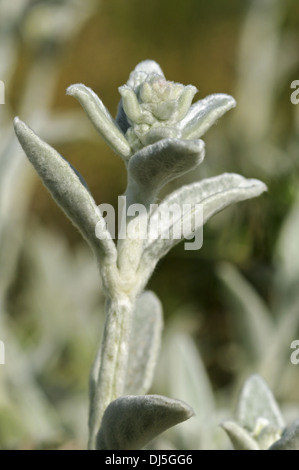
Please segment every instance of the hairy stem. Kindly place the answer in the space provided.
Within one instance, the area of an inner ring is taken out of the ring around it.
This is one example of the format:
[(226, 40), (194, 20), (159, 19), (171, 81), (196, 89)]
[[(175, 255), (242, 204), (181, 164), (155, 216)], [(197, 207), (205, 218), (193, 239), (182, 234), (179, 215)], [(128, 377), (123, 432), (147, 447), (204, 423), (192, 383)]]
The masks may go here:
[[(126, 229), (124, 238), (118, 240), (118, 246), (117, 267), (110, 267), (101, 273), (108, 292), (108, 300), (106, 306), (106, 318), (101, 346), (98, 352), (91, 372), (90, 387), (89, 438), (88, 448), (94, 451), (96, 444), (96, 437), (100, 427), (103, 415), (108, 405), (123, 394), (125, 380), (128, 364), (129, 346), (131, 326), (136, 297), (143, 286), (142, 280), (136, 276), (140, 261), (144, 240), (142, 234), (146, 228), (147, 211), (134, 217), (126, 217)], [(126, 210), (126, 206), (121, 210)]]
[(130, 298), (126, 296), (118, 296), (117, 298), (109, 299), (106, 308), (107, 313), (101, 348), (100, 361), (96, 358), (95, 367), (99, 369), (95, 384), (92, 380), (91, 383), (89, 425), (90, 432), (88, 449), (95, 450), (96, 435), (99, 429), (104, 412), (109, 403), (122, 395), (127, 365), (129, 346), (129, 338), (131, 326), (131, 321), (134, 304)]

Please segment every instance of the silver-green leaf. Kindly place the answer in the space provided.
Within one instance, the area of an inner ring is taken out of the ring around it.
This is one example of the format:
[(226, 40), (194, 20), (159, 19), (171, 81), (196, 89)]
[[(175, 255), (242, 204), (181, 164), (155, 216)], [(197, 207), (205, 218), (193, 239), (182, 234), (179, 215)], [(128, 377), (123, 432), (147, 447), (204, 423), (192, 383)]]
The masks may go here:
[(240, 424), (250, 431), (254, 432), (257, 422), (262, 418), (268, 421), (269, 424), (279, 428), (284, 428), (284, 422), (277, 403), (272, 392), (263, 378), (257, 374), (254, 374), (249, 377), (245, 383), (240, 395), (237, 412), (237, 419)]
[(74, 84), (67, 88), (67, 94), (76, 98), (80, 103), (84, 109), (88, 117), (97, 131), (113, 150), (125, 159), (129, 158), (131, 154), (131, 149), (121, 130), (97, 95), (88, 87), (82, 84)]
[(234, 316), (233, 326), (236, 328), (238, 336), (247, 349), (248, 356), (254, 360), (259, 360), (263, 358), (269, 348), (269, 344), (274, 333), (274, 325), (272, 320), (271, 313), (263, 300), (248, 282), (241, 275), (233, 265), (226, 263), (222, 263), (218, 268), (218, 274), (224, 285), (228, 290), (232, 306), (232, 312)]
[(126, 194), (130, 203), (141, 203), (146, 205), (153, 202), (160, 190), (165, 184), (191, 170), (203, 161), (204, 157), (204, 142), (200, 140), (194, 140), (190, 141), (177, 139), (167, 138), (146, 146), (132, 156), (128, 165), (128, 171), (129, 177), (127, 193)]
[(221, 117), (228, 111), (236, 106), (236, 101), (232, 96), (224, 94), (212, 94), (199, 101), (192, 105), (185, 118), (180, 121), (178, 127), (182, 132), (182, 137), (188, 139), (198, 139)]
[[(103, 256), (108, 256), (110, 260), (116, 259), (116, 249), (109, 233), (106, 229), (105, 223), (98, 209), (94, 200), (75, 172), (64, 158), (55, 150), (41, 139), (23, 122), (19, 118), (15, 118), (14, 123), (15, 131), (20, 143), (28, 158), (41, 178), (43, 182), (55, 200), (74, 224), (81, 232), (84, 237), (91, 245), (95, 249)], [(101, 240), (96, 237), (96, 225), (100, 224), (102, 237)]]
[(291, 287), (296, 293), (299, 277), (298, 245), (299, 231), (299, 195), (297, 195), (297, 200), (287, 215), (281, 228), (275, 251), (275, 260), (278, 267), (277, 278), (277, 286), (279, 290), (286, 294), (287, 298)]
[(101, 427), (97, 436), (97, 450), (136, 450), (141, 449), (162, 432), (175, 425), (188, 419), (193, 416), (193, 410), (184, 402), (157, 395), (146, 395), (142, 396), (123, 396), (110, 403), (105, 412), (102, 421)]
[(147, 393), (151, 385), (160, 347), (163, 324), (162, 307), (158, 297), (152, 292), (146, 291), (137, 298), (135, 309), (131, 333), (130, 338), (128, 368), (126, 375), (126, 379), (124, 393), (129, 395), (132, 394), (137, 395)]
[(223, 421), (220, 425), (226, 432), (230, 439), (235, 450), (260, 450), (259, 446), (253, 437), (249, 433), (246, 429), (242, 428), (239, 424), (234, 421)]
[[(205, 179), (199, 182), (184, 186), (171, 194), (160, 204), (157, 210), (152, 213), (151, 218), (157, 218), (160, 222), (160, 229), (156, 238), (148, 238), (144, 250), (144, 263), (151, 263), (153, 259), (156, 262), (184, 237), (188, 238), (198, 230), (202, 224), (209, 220), (213, 215), (231, 204), (258, 196), (268, 189), (263, 182), (255, 179), (247, 179), (237, 174), (229, 173), (225, 173), (215, 177)], [(191, 224), (192, 232), (188, 233), (184, 233), (183, 227), (181, 230), (182, 237), (179, 239), (166, 235), (175, 232), (174, 223), (180, 223), (181, 227), (188, 226), (183, 217), (180, 221), (170, 219), (172, 225), (170, 227), (168, 218), (163, 217), (163, 213), (170, 211), (172, 206), (178, 205), (181, 209), (181, 214), (184, 214), (183, 206), (187, 204), (191, 206), (191, 213), (187, 213), (186, 217), (191, 219)], [(203, 219), (199, 218), (199, 227), (196, 223), (196, 215), (199, 210), (203, 210)], [(162, 221), (167, 220), (167, 223)]]

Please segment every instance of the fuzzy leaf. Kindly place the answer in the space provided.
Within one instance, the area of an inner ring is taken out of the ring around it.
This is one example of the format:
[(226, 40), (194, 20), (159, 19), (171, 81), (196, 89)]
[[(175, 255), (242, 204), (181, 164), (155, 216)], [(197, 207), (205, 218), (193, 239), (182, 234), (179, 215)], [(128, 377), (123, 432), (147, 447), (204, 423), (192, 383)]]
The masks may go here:
[(97, 437), (97, 450), (137, 450), (142, 448), (154, 438), (167, 429), (190, 418), (193, 414), (193, 410), (184, 402), (157, 395), (146, 395), (142, 396), (124, 396), (117, 399), (110, 403), (104, 414), (101, 427)]
[[(150, 216), (159, 218), (161, 229), (155, 239), (148, 238), (144, 251), (144, 263), (156, 262), (170, 250), (175, 245), (181, 241), (176, 238), (173, 239), (166, 234), (175, 232), (173, 221), (171, 220), (172, 226), (164, 223), (163, 213), (168, 212), (172, 205), (178, 204), (181, 208), (181, 213), (184, 214), (183, 205), (189, 204), (193, 207), (191, 215), (192, 222), (191, 226), (192, 232), (185, 234), (182, 228), (181, 233), (187, 238), (201, 227), (196, 225), (196, 215), (199, 210), (203, 209), (203, 224), (216, 213), (222, 210), (230, 204), (258, 196), (267, 189), (264, 183), (255, 179), (247, 179), (237, 174), (225, 173), (216, 177), (208, 178), (196, 183), (184, 186), (171, 194), (160, 204), (157, 210)], [(183, 217), (180, 222), (182, 227), (185, 225)], [(188, 212), (187, 217), (191, 217)], [(202, 207), (196, 207), (197, 205)]]
[[(298, 245), (299, 231), (299, 194), (296, 202), (285, 218), (282, 228), (281, 228), (278, 241), (276, 245), (276, 263), (278, 266), (278, 273), (279, 277), (277, 280), (277, 284), (279, 289), (289, 290), (292, 286), (297, 292), (297, 288), (299, 276)], [(287, 290), (286, 294), (288, 294)]]
[(146, 204), (153, 201), (159, 191), (165, 184), (189, 171), (203, 161), (204, 155), (204, 142), (200, 140), (186, 141), (178, 139), (163, 139), (151, 145), (146, 146), (131, 157), (128, 166), (129, 180), (127, 194), (130, 201)]
[(294, 298), (283, 299), (289, 303), (284, 306), (283, 315), (280, 315), (279, 320), (276, 325), (276, 327), (269, 343), (269, 346), (264, 356), (259, 369), (262, 373), (264, 370), (270, 383), (275, 383), (280, 380), (281, 375), (285, 370), (285, 345), (290, 344), (294, 337), (294, 331), (297, 331), (299, 323), (299, 317), (298, 313), (299, 309), (299, 297), (297, 296)]
[(234, 319), (233, 326), (236, 328), (242, 343), (246, 345), (249, 356), (254, 360), (258, 360), (265, 356), (274, 330), (274, 325), (271, 317), (271, 313), (263, 300), (250, 285), (233, 266), (227, 263), (222, 263), (218, 269), (218, 274), (225, 286), (228, 290), (231, 298), (232, 308), (234, 315)]
[(239, 400), (237, 414), (237, 419), (240, 424), (250, 431), (254, 431), (258, 419), (262, 418), (267, 420), (269, 424), (279, 428), (284, 428), (284, 423), (278, 405), (270, 389), (262, 377), (256, 374), (250, 376), (243, 386)]
[(133, 88), (136, 88), (137, 83), (141, 83), (140, 81), (136, 83), (136, 76), (141, 73), (145, 73), (144, 78), (148, 75), (153, 74), (160, 75), (161, 77), (165, 77), (164, 76), (163, 72), (159, 64), (153, 60), (144, 60), (137, 64), (133, 71), (131, 73), (128, 81), (127, 84)]
[[(93, 199), (67, 161), (59, 155), (59, 153), (41, 139), (23, 122), (16, 117), (14, 123), (16, 133), (20, 143), (28, 158), (41, 178), (44, 184), (60, 207), (61, 207), (76, 227), (78, 227), (84, 237), (90, 243), (92, 247), (99, 249), (104, 256), (116, 257), (116, 249), (109, 233), (105, 228), (105, 223)], [(103, 239), (99, 240), (96, 236), (95, 229), (98, 222), (102, 222), (103, 232)]]
[(191, 336), (182, 331), (178, 332), (168, 327), (168, 333), (165, 338), (164, 347), (165, 365), (164, 374), (165, 378), (169, 384), (171, 394), (176, 392), (183, 400), (191, 403), (197, 416), (201, 421), (210, 420), (212, 412), (215, 408), (213, 396), (212, 388), (203, 363), (197, 348)]
[(230, 95), (222, 94), (214, 94), (208, 96), (192, 105), (189, 111), (185, 117), (179, 124), (178, 127), (182, 132), (182, 137), (188, 139), (198, 139), (224, 114), (229, 110), (236, 106), (236, 101)]
[(296, 420), (292, 425), (286, 428), (282, 435), (281, 439), (280, 439), (273, 444), (269, 449), (270, 450), (299, 450), (299, 420)]
[(98, 132), (111, 147), (113, 150), (125, 159), (129, 158), (131, 154), (131, 148), (117, 124), (99, 98), (90, 88), (82, 84), (74, 84), (67, 88), (67, 94), (76, 98), (80, 103), (84, 109), (88, 117)]
[[(146, 60), (139, 63), (131, 73), (127, 83), (136, 93), (142, 82), (146, 79), (149, 74), (155, 74), (164, 77), (163, 72), (160, 67), (155, 61), (151, 60)], [(125, 112), (123, 106), (123, 100), (121, 99), (118, 105), (118, 110), (116, 118), (116, 121), (124, 135), (130, 126)]]
[(181, 448), (205, 449), (209, 449), (213, 448), (215, 435), (214, 431), (219, 421), (215, 415), (215, 405), (212, 388), (204, 365), (196, 345), (191, 335), (184, 331), (185, 325), (189, 321), (185, 319), (183, 323), (174, 321), (172, 325), (168, 324), (167, 332), (163, 340), (163, 345), (157, 368), (155, 375), (156, 385), (162, 393), (166, 393), (172, 396), (178, 396), (184, 401), (191, 404), (197, 418), (189, 421), (185, 425), (172, 431), (172, 442), (180, 442)]
[(161, 303), (157, 297), (153, 292), (147, 291), (140, 295), (136, 302), (135, 312), (133, 318), (133, 322), (130, 340), (129, 358), (128, 362), (129, 366), (126, 376), (126, 380), (124, 393), (137, 395), (146, 393), (151, 385), (155, 366), (160, 348), (162, 330), (163, 326), (162, 309)]
[(233, 421), (224, 421), (219, 425), (224, 429), (228, 435), (233, 445), (235, 450), (260, 450), (258, 444), (250, 434), (243, 428), (237, 423)]

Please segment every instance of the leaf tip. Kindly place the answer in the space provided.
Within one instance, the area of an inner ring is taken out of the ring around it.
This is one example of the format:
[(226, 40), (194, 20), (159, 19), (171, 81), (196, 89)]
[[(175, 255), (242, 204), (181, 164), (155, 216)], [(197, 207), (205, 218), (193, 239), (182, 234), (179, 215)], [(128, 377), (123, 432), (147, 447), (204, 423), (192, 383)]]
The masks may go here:
[(268, 191), (268, 189), (267, 185), (263, 182), (257, 179), (252, 179), (250, 180), (256, 187), (258, 191), (259, 189), (259, 194), (261, 194)]
[(25, 127), (25, 123), (17, 116), (16, 116), (13, 121), (14, 128), (17, 135), (18, 135), (19, 131), (23, 128)]
[(17, 137), (19, 141), (23, 148), (24, 148), (25, 140), (27, 136), (29, 133), (33, 133), (32, 129), (31, 129), (26, 125), (24, 121), (23, 121), (17, 116), (16, 116), (13, 121), (14, 129)]
[(66, 95), (72, 96), (76, 96), (77, 93), (82, 85), (83, 84), (73, 84), (69, 86), (66, 90)]

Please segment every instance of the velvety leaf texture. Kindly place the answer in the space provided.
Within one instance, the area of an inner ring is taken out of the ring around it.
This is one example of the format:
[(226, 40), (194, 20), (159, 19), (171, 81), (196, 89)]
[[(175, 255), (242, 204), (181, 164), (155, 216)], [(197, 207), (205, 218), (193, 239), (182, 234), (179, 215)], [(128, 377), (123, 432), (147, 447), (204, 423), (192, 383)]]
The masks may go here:
[(91, 245), (100, 249), (103, 255), (117, 256), (115, 246), (108, 231), (102, 225), (105, 236), (100, 241), (95, 234), (95, 229), (98, 222), (101, 222), (102, 218), (92, 197), (89, 192), (81, 182), (77, 175), (66, 160), (60, 156), (58, 152), (39, 138), (25, 123), (16, 118), (15, 121), (15, 130), (18, 138), (28, 158), (41, 178), (44, 184), (58, 204)]
[(265, 381), (261, 376), (254, 374), (246, 381), (241, 393), (237, 413), (237, 419), (246, 429), (253, 431), (255, 427), (256, 423), (259, 418), (265, 418), (270, 424), (279, 428), (283, 428), (284, 422), (277, 404), (272, 392)]
[[(175, 245), (181, 240), (163, 236), (169, 230), (169, 226), (163, 225), (163, 211), (167, 211), (172, 205), (177, 204), (182, 208), (184, 204), (190, 204), (193, 208), (192, 215), (195, 219), (196, 209), (196, 205), (202, 205), (203, 215), (203, 224), (207, 221), (215, 214), (231, 204), (258, 196), (267, 189), (264, 183), (255, 179), (247, 179), (237, 174), (226, 173), (219, 176), (205, 179), (199, 182), (184, 186), (167, 197), (158, 207), (157, 212), (161, 214), (159, 218), (162, 223), (158, 238), (154, 240), (148, 239), (144, 251), (144, 259), (148, 262), (154, 259), (157, 260), (163, 256)], [(194, 231), (198, 229), (193, 220), (192, 227)], [(155, 217), (158, 215), (154, 212), (151, 217)]]
[(147, 291), (140, 295), (136, 302), (132, 328), (130, 339), (128, 369), (126, 375), (126, 380), (124, 393), (139, 395), (147, 392), (151, 385), (155, 367), (157, 361), (160, 348), (163, 323), (162, 307), (158, 298), (153, 292)]
[(193, 410), (184, 402), (157, 395), (147, 395), (143, 396), (123, 396), (110, 403), (104, 414), (100, 430), (97, 437), (97, 450), (136, 450), (141, 449), (154, 438), (167, 429), (190, 418), (193, 414)]
[(259, 450), (259, 447), (257, 443), (249, 433), (237, 423), (233, 421), (226, 421), (221, 423), (221, 427), (225, 430), (231, 441), (235, 450)]

